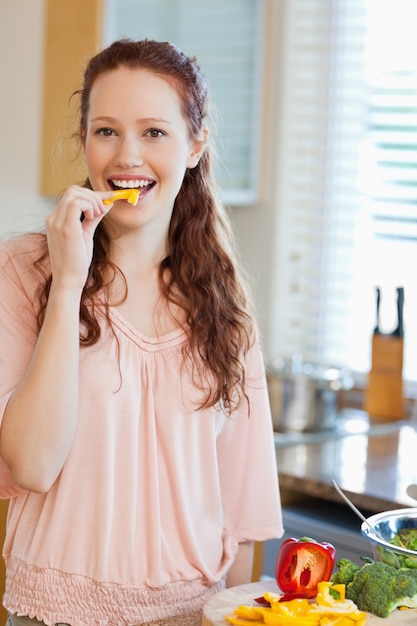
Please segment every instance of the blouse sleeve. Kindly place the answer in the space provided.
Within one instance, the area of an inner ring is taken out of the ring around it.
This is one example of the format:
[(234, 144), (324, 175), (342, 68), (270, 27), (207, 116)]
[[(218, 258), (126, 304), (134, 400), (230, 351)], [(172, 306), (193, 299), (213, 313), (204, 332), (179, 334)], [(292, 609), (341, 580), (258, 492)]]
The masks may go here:
[[(20, 252), (14, 254), (14, 246), (11, 242), (1, 243), (0, 250), (0, 396), (0, 424), (9, 399), (20, 382), (28, 366), (33, 352), (37, 337), (36, 315), (33, 303), (30, 298), (30, 285), (33, 280), (33, 273), (32, 262), (28, 263), (28, 255)], [(24, 491), (16, 485), (4, 460), (0, 456), (0, 498), (9, 498), (20, 494)]]
[(246, 391), (250, 406), (244, 401), (238, 411), (230, 417), (225, 417), (223, 428), (218, 438), (219, 467), (224, 513), (225, 532), (235, 537), (239, 543), (250, 540), (261, 541), (282, 536), (284, 531), (283, 527), (275, 446), (264, 364), (259, 342), (255, 342), (247, 356), (247, 382)]

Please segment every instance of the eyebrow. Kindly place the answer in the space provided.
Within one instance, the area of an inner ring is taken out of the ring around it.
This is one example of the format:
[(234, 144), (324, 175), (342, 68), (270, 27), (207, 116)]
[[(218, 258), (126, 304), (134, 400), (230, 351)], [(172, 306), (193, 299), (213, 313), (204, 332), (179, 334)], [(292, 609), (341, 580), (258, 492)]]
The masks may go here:
[[(163, 123), (171, 125), (173, 123), (169, 121), (162, 118), (154, 118), (150, 117), (148, 118), (141, 118), (135, 121), (142, 123)], [(119, 119), (111, 116), (98, 116), (92, 119), (91, 118), (91, 123), (95, 122), (99, 122), (118, 123)]]

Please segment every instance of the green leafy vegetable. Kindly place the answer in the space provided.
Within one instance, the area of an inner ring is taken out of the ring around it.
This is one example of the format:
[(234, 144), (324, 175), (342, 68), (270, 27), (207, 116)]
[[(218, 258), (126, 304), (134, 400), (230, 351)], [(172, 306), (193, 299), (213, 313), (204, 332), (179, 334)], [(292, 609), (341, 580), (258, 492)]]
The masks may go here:
[(400, 546), (410, 550), (414, 550), (417, 551), (417, 528), (404, 528), (399, 530), (399, 531), (395, 536), (390, 542), (394, 545)]

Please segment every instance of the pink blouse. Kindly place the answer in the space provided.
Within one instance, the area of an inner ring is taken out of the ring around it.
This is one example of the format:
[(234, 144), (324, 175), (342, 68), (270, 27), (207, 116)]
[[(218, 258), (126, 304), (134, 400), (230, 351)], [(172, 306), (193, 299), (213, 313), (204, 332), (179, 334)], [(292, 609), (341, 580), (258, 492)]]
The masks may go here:
[[(139, 332), (115, 309), (110, 310), (114, 334), (102, 319), (102, 338), (97, 345), (81, 349), (79, 415), (74, 443), (59, 477), (47, 494), (39, 494), (22, 490), (14, 482), (4, 461), (0, 458), (0, 498), (11, 498), (3, 554), (8, 568), (4, 604), (9, 612), (34, 617), (50, 625), (60, 622), (81, 626), (125, 626), (197, 610), (212, 593), (220, 590), (240, 542), (281, 537), (283, 532), (275, 452), (263, 361), (258, 343), (248, 353), (248, 393), (250, 400), (250, 417), (244, 405), (229, 418), (216, 408), (197, 410), (201, 397), (182, 358), (182, 348), (187, 338), (186, 329), (179, 329), (160, 337), (146, 337)], [(34, 295), (41, 276), (31, 265), (39, 242), (38, 236), (26, 235), (0, 244), (0, 416), (26, 370), (37, 339)]]

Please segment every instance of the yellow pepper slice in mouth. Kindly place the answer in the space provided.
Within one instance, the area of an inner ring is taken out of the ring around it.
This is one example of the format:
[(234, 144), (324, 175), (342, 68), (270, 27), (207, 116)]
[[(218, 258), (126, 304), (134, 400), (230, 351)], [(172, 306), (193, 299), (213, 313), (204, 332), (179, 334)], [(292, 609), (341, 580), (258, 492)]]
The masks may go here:
[(103, 203), (107, 205), (112, 204), (114, 201), (123, 199), (134, 206), (137, 205), (140, 193), (140, 190), (136, 188), (132, 188), (130, 189), (123, 189), (114, 191), (112, 197), (103, 200)]

